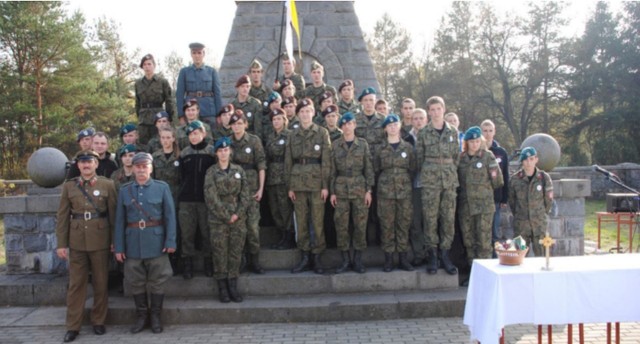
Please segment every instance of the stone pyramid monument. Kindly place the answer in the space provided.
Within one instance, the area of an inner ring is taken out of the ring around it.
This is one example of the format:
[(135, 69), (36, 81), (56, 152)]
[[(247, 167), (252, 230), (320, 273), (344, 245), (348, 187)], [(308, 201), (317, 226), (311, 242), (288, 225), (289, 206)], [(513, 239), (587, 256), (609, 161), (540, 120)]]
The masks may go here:
[[(354, 7), (354, 1), (296, 1), (301, 37), (299, 46), (294, 33), (294, 54), (297, 60), (296, 72), (303, 75), (307, 83), (311, 83), (310, 68), (312, 61), (317, 61), (323, 65), (325, 70), (325, 82), (337, 88), (344, 79), (352, 79), (355, 84), (356, 97), (363, 88), (372, 87), (379, 89), (372, 63)], [(235, 83), (239, 76), (248, 73), (249, 66), (253, 59), (259, 60), (265, 69), (264, 80), (266, 85), (271, 86), (276, 76), (284, 1), (241, 1), (237, 2), (236, 14), (219, 71), (224, 100), (229, 102), (235, 95)], [(298, 57), (301, 51), (302, 61)], [(284, 43), (281, 52), (285, 51)]]

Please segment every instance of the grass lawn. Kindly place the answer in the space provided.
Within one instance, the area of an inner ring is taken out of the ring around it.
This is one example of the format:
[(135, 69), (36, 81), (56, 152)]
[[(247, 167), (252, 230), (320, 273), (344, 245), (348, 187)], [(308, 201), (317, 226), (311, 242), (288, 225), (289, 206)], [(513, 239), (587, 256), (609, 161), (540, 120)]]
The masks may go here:
[[(584, 231), (585, 235), (585, 240), (589, 240), (597, 242), (597, 217), (596, 212), (606, 212), (606, 204), (605, 200), (585, 200), (585, 211), (586, 215)], [(601, 223), (601, 243), (600, 248), (604, 251), (608, 251), (616, 247), (617, 226), (615, 222)], [(628, 225), (623, 224), (621, 227), (620, 240), (621, 252), (627, 252), (628, 248), (629, 238)], [(635, 233), (633, 251), (636, 251), (640, 238), (640, 233)]]

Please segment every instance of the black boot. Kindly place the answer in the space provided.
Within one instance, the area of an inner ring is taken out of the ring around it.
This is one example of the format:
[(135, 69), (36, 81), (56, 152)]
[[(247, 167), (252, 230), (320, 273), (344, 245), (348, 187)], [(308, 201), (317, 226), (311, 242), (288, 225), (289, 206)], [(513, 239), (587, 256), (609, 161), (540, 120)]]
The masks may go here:
[(161, 321), (161, 313), (163, 305), (164, 294), (150, 294), (151, 303), (150, 308), (151, 309), (150, 313), (151, 327), (153, 333), (160, 333), (164, 330)]
[(281, 237), (278, 243), (273, 244), (270, 248), (273, 249), (279, 249), (284, 245), (287, 240), (288, 231), (281, 231)]
[(208, 277), (212, 277), (214, 272), (213, 265), (212, 256), (204, 256), (203, 259), (203, 271), (205, 276)]
[(242, 296), (239, 293), (237, 289), (237, 278), (230, 278), (232, 279), (228, 279), (228, 283), (229, 295), (232, 301), (238, 303), (242, 302), (243, 300)]
[(193, 258), (191, 257), (183, 257), (183, 277), (186, 281), (193, 278)]
[(176, 276), (182, 273), (182, 264), (181, 260), (179, 256), (175, 254), (170, 254), (169, 256), (171, 267), (172, 267), (173, 275)]
[(294, 273), (298, 273), (310, 270), (310, 258), (309, 260), (310, 253), (308, 252), (302, 251), (301, 254), (301, 259), (299, 263), (293, 268), (291, 272)]
[(446, 272), (451, 275), (454, 275), (458, 273), (458, 271), (454, 264), (453, 264), (449, 258), (449, 251), (448, 249), (444, 249), (440, 251), (443, 267)]
[(284, 235), (284, 242), (278, 245), (279, 246), (275, 249), (281, 250), (285, 250), (290, 249), (294, 247), (295, 239), (295, 233), (291, 231), (286, 231)]
[(218, 280), (217, 281), (218, 289), (218, 293), (219, 299), (221, 303), (227, 303), (231, 302), (228, 289), (227, 279), (220, 279)]
[(437, 249), (435, 248), (428, 248), (427, 253), (427, 265), (426, 270), (428, 274), (435, 274), (437, 273), (438, 265), (438, 260)]
[(342, 258), (342, 262), (340, 266), (337, 268), (336, 269), (335, 273), (341, 273), (345, 272), (349, 269), (350, 261), (350, 255), (348, 250), (346, 251), (341, 251)]
[(358, 273), (364, 273), (367, 271), (366, 270), (362, 263), (362, 251), (358, 250), (354, 250), (354, 255), (353, 270)]
[(407, 252), (401, 252), (397, 255), (399, 255), (399, 268), (405, 271), (414, 271), (414, 268), (410, 263), (407, 256)]
[(321, 255), (319, 254), (313, 254), (313, 263), (314, 273), (319, 274), (323, 274), (324, 272), (324, 270), (321, 263)]
[(384, 254), (385, 258), (385, 262), (383, 266), (383, 271), (386, 272), (391, 272), (393, 269), (393, 254), (388, 252), (385, 252)]
[(259, 262), (259, 253), (255, 253), (257, 254), (251, 254), (251, 263), (250, 268), (251, 266), (251, 271), (257, 274), (264, 274), (265, 272), (263, 268), (261, 266)]
[(139, 294), (133, 295), (135, 305), (136, 309), (136, 316), (137, 316), (135, 325), (129, 331), (134, 334), (141, 332), (144, 328), (147, 322), (148, 316), (148, 306), (147, 293), (142, 293), (144, 294)]

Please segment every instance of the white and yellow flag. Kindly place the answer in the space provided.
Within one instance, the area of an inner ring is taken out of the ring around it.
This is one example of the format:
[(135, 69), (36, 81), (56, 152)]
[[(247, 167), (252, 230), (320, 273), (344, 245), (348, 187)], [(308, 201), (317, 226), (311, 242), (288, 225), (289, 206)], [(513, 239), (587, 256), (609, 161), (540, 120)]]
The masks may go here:
[[(286, 50), (289, 58), (293, 59), (293, 36), (291, 30), (292, 27), (295, 30), (298, 42), (298, 48), (300, 45), (300, 32), (297, 12), (295, 2), (294, 0), (285, 0), (285, 4), (287, 11), (286, 24), (286, 33), (285, 40)], [(299, 48), (299, 54), (301, 59), (301, 49)]]

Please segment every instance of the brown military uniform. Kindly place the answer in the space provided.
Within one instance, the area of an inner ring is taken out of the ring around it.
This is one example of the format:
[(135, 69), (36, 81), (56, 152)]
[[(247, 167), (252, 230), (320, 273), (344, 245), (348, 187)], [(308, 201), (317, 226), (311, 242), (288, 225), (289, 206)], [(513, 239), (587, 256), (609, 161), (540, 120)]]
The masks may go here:
[(69, 285), (67, 295), (67, 307), (66, 326), (69, 331), (79, 331), (81, 327), (87, 293), (86, 288), (89, 274), (91, 270), (94, 301), (91, 316), (92, 325), (104, 325), (107, 313), (108, 291), (108, 274), (109, 250), (112, 242), (117, 196), (113, 181), (103, 177), (94, 177), (88, 181), (83, 181), (80, 176), (65, 183), (62, 188), (62, 194), (57, 215), (56, 235), (57, 239), (57, 248), (69, 248)]

